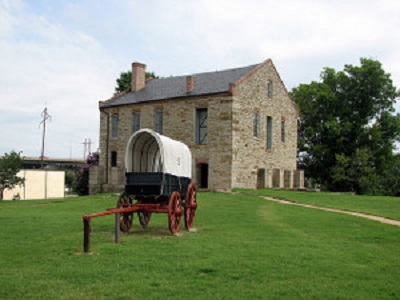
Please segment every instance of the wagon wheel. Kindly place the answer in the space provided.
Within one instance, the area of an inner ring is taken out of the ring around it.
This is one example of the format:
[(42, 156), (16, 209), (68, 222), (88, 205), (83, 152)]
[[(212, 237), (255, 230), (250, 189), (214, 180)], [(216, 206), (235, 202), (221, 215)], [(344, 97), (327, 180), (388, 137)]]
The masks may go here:
[(185, 212), (184, 216), (185, 222), (185, 226), (188, 230), (192, 227), (193, 223), (196, 213), (197, 206), (196, 195), (196, 189), (195, 184), (191, 183), (188, 188), (187, 195), (186, 194)]
[(145, 228), (147, 227), (150, 221), (152, 213), (151, 212), (139, 211), (138, 214), (139, 221), (142, 227)]
[(132, 203), (132, 198), (125, 192), (123, 192), (120, 196), (117, 202), (117, 208), (122, 208), (129, 207)]
[[(128, 212), (126, 213), (121, 213), (120, 216), (120, 230), (123, 232), (128, 232), (132, 225), (133, 219), (133, 212)], [(117, 208), (124, 208), (128, 207), (132, 205), (132, 198), (125, 192), (121, 194), (121, 195), (117, 202)]]
[(175, 191), (176, 192), (173, 192), (169, 199), (168, 212), (169, 229), (174, 236), (178, 231), (180, 226), (180, 221), (182, 213), (182, 201), (179, 192)]

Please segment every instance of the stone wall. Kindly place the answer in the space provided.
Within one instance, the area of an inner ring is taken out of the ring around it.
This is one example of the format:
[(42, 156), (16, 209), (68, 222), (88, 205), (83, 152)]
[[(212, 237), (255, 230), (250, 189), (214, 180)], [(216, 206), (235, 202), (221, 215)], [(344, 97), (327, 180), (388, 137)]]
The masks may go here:
[[(259, 169), (267, 170), (265, 178), (265, 187), (273, 187), (269, 184), (279, 184), (279, 188), (284, 186), (284, 170), (294, 171), (296, 167), (297, 135), (297, 111), (271, 61), (265, 62), (256, 71), (251, 73), (237, 84), (236, 89), (237, 94), (233, 101), (233, 146), (232, 187), (243, 188), (256, 188)], [(267, 116), (272, 117), (272, 149), (267, 149)], [(254, 112), (259, 113), (259, 137), (254, 136)], [(285, 141), (281, 141), (281, 121), (285, 122)], [(270, 170), (279, 169), (281, 178), (276, 180)], [(268, 81), (272, 81), (272, 97), (268, 96)]]

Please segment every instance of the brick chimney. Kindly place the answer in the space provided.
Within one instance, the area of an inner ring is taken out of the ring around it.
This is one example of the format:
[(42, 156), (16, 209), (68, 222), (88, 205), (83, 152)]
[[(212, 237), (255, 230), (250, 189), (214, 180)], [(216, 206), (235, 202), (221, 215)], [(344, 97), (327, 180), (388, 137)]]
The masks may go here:
[(146, 83), (145, 79), (145, 75), (146, 65), (138, 62), (134, 62), (133, 64), (132, 62), (132, 71), (131, 88), (132, 92), (135, 92), (140, 90), (144, 88)]
[(194, 81), (194, 77), (192, 76), (188, 76), (186, 77), (187, 89), (187, 93), (189, 93), (193, 91), (194, 89), (195, 82)]

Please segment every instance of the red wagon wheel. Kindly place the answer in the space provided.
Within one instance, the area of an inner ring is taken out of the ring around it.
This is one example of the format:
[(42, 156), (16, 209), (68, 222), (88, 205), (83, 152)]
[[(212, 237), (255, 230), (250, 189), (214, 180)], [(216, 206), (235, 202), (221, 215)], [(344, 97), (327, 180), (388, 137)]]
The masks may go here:
[[(120, 230), (123, 232), (128, 232), (132, 225), (133, 219), (133, 212), (129, 212), (127, 213), (121, 213), (120, 216)], [(123, 208), (130, 207), (132, 204), (132, 198), (125, 192), (120, 195), (120, 197), (117, 202), (117, 208)]]
[(195, 184), (191, 183), (188, 188), (185, 205), (185, 212), (184, 216), (185, 222), (185, 226), (188, 230), (192, 227), (193, 223), (196, 213), (197, 206), (196, 193), (196, 189)]
[(147, 227), (150, 221), (152, 213), (151, 212), (147, 212), (139, 211), (138, 214), (139, 221), (142, 227), (145, 228)]
[(182, 213), (182, 201), (179, 192), (175, 191), (176, 192), (173, 192), (169, 199), (168, 212), (169, 229), (174, 236), (178, 231), (180, 226), (180, 221)]

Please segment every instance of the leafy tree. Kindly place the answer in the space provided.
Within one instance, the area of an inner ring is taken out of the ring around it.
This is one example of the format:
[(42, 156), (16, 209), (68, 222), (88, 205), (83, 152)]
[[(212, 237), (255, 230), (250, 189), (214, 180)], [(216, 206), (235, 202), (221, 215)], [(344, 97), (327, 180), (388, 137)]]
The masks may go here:
[(306, 172), (306, 176), (311, 177), (331, 190), (340, 191), (350, 191), (387, 194), (389, 191), (384, 179), (389, 175), (387, 165), (399, 166), (399, 157), (394, 154), (394, 143), (400, 139), (400, 116), (394, 114), (394, 104), (400, 93), (393, 84), (390, 74), (384, 71), (380, 62), (371, 59), (361, 58), (359, 66), (345, 65), (344, 70), (338, 72), (331, 68), (325, 68), (321, 75), (321, 81), (308, 84), (302, 84), (292, 90), (291, 95), (300, 109), (299, 132), (299, 167), (304, 168)]
[(11, 189), (18, 185), (24, 184), (24, 179), (19, 177), (16, 175), (22, 167), (23, 160), (20, 156), (21, 153), (18, 153), (12, 150), (10, 154), (5, 153), (3, 157), (0, 157), (0, 200), (4, 199), (3, 198), (3, 194), (5, 189)]
[(80, 196), (89, 194), (89, 171), (90, 167), (94, 165), (98, 165), (99, 161), (99, 153), (95, 152), (88, 155), (88, 156), (85, 163), (83, 167), (79, 169), (76, 173), (75, 181), (73, 187), (77, 194)]
[[(118, 93), (126, 91), (131, 89), (131, 85), (132, 71), (125, 71), (127, 72), (122, 72), (120, 73), (120, 77), (117, 79), (116, 80), (117, 85), (115, 88), (115, 93)], [(148, 79), (157, 79), (160, 78), (154, 74), (156, 73), (152, 72), (146, 72), (145, 74), (145, 78)]]

